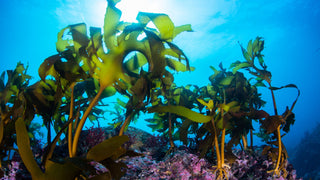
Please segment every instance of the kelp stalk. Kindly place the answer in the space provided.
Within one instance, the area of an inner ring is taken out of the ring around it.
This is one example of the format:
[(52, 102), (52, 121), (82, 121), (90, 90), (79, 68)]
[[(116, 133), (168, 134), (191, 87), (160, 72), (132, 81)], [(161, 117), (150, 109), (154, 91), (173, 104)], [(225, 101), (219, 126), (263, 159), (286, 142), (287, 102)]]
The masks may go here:
[(134, 114), (134, 111), (130, 113), (126, 118), (120, 129), (119, 134), (119, 136), (122, 136), (127, 126)]
[[(170, 149), (169, 151), (174, 149), (175, 147), (173, 140), (172, 131), (172, 117), (170, 111), (168, 114), (168, 124), (169, 122), (168, 126), (169, 128), (168, 132), (170, 145)], [(168, 100), (168, 105), (171, 105), (170, 100)]]
[[(173, 142), (172, 131), (172, 123), (171, 114), (169, 111), (169, 123), (168, 121), (169, 125), (169, 129), (168, 133), (169, 135), (170, 149), (173, 149), (175, 146)], [(170, 103), (169, 104), (170, 106)]]
[(247, 140), (245, 135), (243, 135), (241, 136), (243, 144), (243, 149), (246, 150), (247, 150)]
[(278, 147), (279, 151), (277, 152), (279, 152), (276, 166), (274, 170), (274, 174), (280, 175), (279, 169), (282, 153), (282, 144), (281, 139), (280, 128), (280, 124), (277, 128), (277, 133), (278, 143)]
[(225, 138), (225, 133), (226, 129), (225, 128), (222, 130), (221, 145), (221, 168), (224, 164), (224, 152)]
[[(72, 150), (72, 129), (73, 123), (70, 123), (68, 129), (68, 143), (69, 157), (73, 157)], [(75, 83), (72, 83), (71, 88), (70, 86), (71, 90), (71, 98), (70, 107), (69, 120), (73, 117), (74, 101), (74, 89)]]
[(90, 103), (88, 107), (82, 117), (76, 129), (72, 145), (72, 149), (71, 153), (72, 157), (75, 156), (76, 156), (76, 152), (78, 143), (82, 129), (86, 120), (92, 109), (94, 107), (98, 101), (101, 95), (105, 88), (101, 86), (97, 94), (94, 98)]
[[(278, 156), (276, 166), (274, 170), (272, 170), (276, 175), (280, 175), (280, 171), (279, 169), (282, 153), (282, 148), (281, 133), (280, 131), (281, 125), (280, 123), (277, 128), (277, 132), (278, 148)], [(274, 109), (274, 112), (277, 117), (278, 114), (277, 107), (274, 93), (272, 89), (270, 89), (272, 97)], [(271, 86), (272, 88), (271, 83), (271, 79), (267, 77), (265, 80), (266, 80), (270, 88)]]
[(220, 169), (221, 167), (221, 160), (219, 147), (217, 135), (215, 124), (213, 117), (212, 120), (211, 120), (214, 132), (213, 131), (214, 135), (214, 146), (212, 147), (215, 147), (217, 159), (217, 169)]

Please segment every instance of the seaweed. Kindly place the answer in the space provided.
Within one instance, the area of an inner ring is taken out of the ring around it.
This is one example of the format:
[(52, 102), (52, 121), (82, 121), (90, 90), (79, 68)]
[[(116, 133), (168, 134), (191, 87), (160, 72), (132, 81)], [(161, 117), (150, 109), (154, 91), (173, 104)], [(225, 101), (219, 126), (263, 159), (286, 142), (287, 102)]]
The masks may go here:
[[(86, 25), (82, 23), (68, 26), (59, 32), (56, 47), (58, 54), (49, 57), (40, 65), (39, 74), (41, 80), (28, 87), (28, 76), (23, 73), (23, 67), (20, 63), (14, 72), (8, 71), (9, 76), (8, 85), (4, 86), (4, 75), (1, 76), (2, 83), (1, 96), (1, 145), (3, 150), (1, 159), (8, 157), (7, 153), (16, 141), (19, 153), (24, 164), (30, 173), (33, 179), (72, 179), (76, 177), (88, 177), (86, 170), (90, 169), (90, 161), (100, 162), (105, 166), (110, 168), (108, 172), (95, 176), (95, 178), (119, 179), (123, 173), (122, 168), (126, 166), (115, 162), (119, 157), (126, 154), (126, 150), (120, 146), (130, 139), (126, 135), (122, 135), (124, 130), (132, 116), (144, 108), (148, 101), (142, 102), (150, 96), (148, 92), (153, 86), (153, 81), (157, 80), (161, 82), (160, 88), (164, 85), (170, 86), (172, 74), (166, 69), (167, 65), (173, 71), (184, 71), (191, 70), (188, 59), (179, 47), (171, 42), (174, 37), (184, 31), (191, 31), (190, 25), (176, 27), (166, 14), (139, 13), (137, 17), (138, 23), (127, 23), (119, 21), (121, 16), (121, 11), (114, 6), (119, 2), (109, 0), (105, 17), (104, 29), (91, 27), (88, 34)], [(97, 120), (102, 111), (97, 105), (102, 99), (115, 95), (118, 91), (131, 99), (126, 103), (126, 120), (122, 126), (119, 135), (105, 140), (88, 150), (84, 158), (77, 155), (79, 137), (87, 118), (91, 120)], [(35, 160), (31, 148), (27, 129), (35, 114), (42, 116), (44, 125), (48, 129), (47, 144), (40, 167)], [(68, 146), (69, 157), (52, 158), (54, 150), (62, 134), (66, 134)], [(52, 125), (57, 133), (52, 142), (51, 131)], [(125, 62), (123, 61), (130, 52), (137, 52)], [(146, 26), (151, 21), (157, 28), (153, 29)], [(148, 65), (148, 71), (144, 71), (141, 66)], [(139, 35), (144, 35), (144, 39), (138, 39)], [(13, 107), (8, 101), (14, 102)], [(5, 138), (10, 134), (10, 139)]]
[[(297, 86), (293, 84), (289, 84), (284, 86), (278, 87), (273, 87), (271, 84), (271, 73), (267, 70), (267, 66), (264, 62), (263, 54), (260, 54), (264, 48), (264, 42), (261, 37), (257, 37), (253, 42), (251, 41), (248, 42), (247, 49), (245, 49), (241, 45), (242, 53), (246, 61), (244, 62), (239, 62), (239, 61), (232, 65), (234, 68), (234, 70), (242, 69), (246, 69), (248, 72), (256, 77), (257, 82), (265, 86), (264, 81), (267, 83), (268, 87), (271, 90), (274, 111), (274, 115), (266, 117), (264, 120), (261, 120), (261, 127), (266, 130), (266, 134), (274, 133), (277, 137), (277, 142), (270, 142), (270, 144), (274, 144), (278, 146), (278, 154), (276, 166), (272, 171), (274, 174), (279, 176), (281, 172), (281, 167), (280, 162), (283, 162), (288, 156), (284, 146), (281, 140), (281, 134), (280, 129), (283, 128), (287, 132), (289, 131), (289, 127), (294, 123), (293, 115), (292, 111), (300, 95), (300, 91)], [(291, 106), (289, 110), (288, 106), (286, 110), (282, 115), (278, 115), (278, 111), (274, 94), (274, 91), (279, 90), (285, 88), (293, 88), (297, 89), (298, 94)], [(260, 68), (255, 65), (255, 60), (258, 59), (259, 64)]]
[[(103, 28), (90, 27), (88, 32), (86, 24), (82, 23), (67, 26), (58, 33), (56, 48), (58, 53), (47, 58), (40, 66), (38, 72), (40, 80), (29, 86), (30, 76), (26, 74), (26, 69), (20, 62), (14, 71), (7, 71), (8, 80), (5, 84), (5, 72), (0, 75), (0, 150), (1, 166), (8, 166), (12, 160), (10, 153), (18, 153), (23, 163), (33, 179), (119, 179), (125, 174), (126, 164), (118, 161), (121, 157), (141, 155), (126, 149), (125, 142), (133, 143), (133, 138), (123, 134), (132, 121), (136, 120), (140, 112), (154, 113), (153, 118), (147, 120), (148, 126), (168, 137), (170, 145), (168, 155), (176, 149), (175, 141), (179, 140), (186, 146), (199, 152), (199, 158), (206, 157), (212, 161), (216, 160), (213, 173), (217, 179), (228, 179), (230, 168), (237, 158), (231, 149), (239, 144), (246, 152), (254, 152), (252, 121), (259, 121), (261, 131), (259, 135), (267, 140), (268, 145), (264, 148), (263, 153), (268, 154), (275, 163), (274, 169), (266, 173), (274, 173), (274, 176), (287, 176), (285, 165), (288, 156), (281, 140), (280, 129), (288, 133), (295, 120), (292, 112), (300, 94), (298, 87), (293, 84), (277, 87), (271, 86), (271, 74), (268, 70), (263, 58), (264, 41), (258, 36), (254, 41), (250, 40), (246, 49), (240, 45), (245, 62), (237, 61), (227, 69), (220, 63), (219, 68), (211, 67), (213, 73), (209, 78), (209, 84), (205, 86), (188, 85), (179, 87), (174, 83), (174, 72), (193, 71), (185, 54), (172, 40), (183, 31), (192, 31), (190, 25), (175, 26), (168, 15), (142, 12), (137, 15), (137, 23), (120, 22), (121, 12), (116, 6), (119, 0), (108, 0)], [(79, 148), (79, 139), (85, 123), (88, 119), (93, 122), (104, 120), (102, 115), (106, 112), (117, 115), (114, 127), (118, 129), (118, 135), (106, 139), (83, 152), (85, 148)], [(292, 104), (282, 115), (278, 115), (274, 92), (286, 88), (296, 88), (299, 94)], [(43, 118), (43, 126), (48, 130), (46, 147), (40, 150), (41, 163), (35, 159), (36, 130), (33, 121), (36, 114)], [(262, 86), (268, 87), (271, 91), (275, 115), (270, 115), (261, 108), (266, 105), (257, 89)], [(118, 99), (114, 111), (102, 109), (109, 104), (104, 104), (102, 100), (117, 95), (128, 98), (126, 102)], [(64, 156), (54, 155), (56, 147), (66, 145), (67, 151)], [(240, 70), (245, 70), (254, 77), (249, 79)], [(250, 135), (252, 145), (248, 146), (247, 136)], [(55, 137), (51, 137), (52, 127), (56, 133)], [(148, 23), (153, 23), (156, 28), (149, 28)], [(99, 171), (95, 170), (98, 165), (104, 166)], [(226, 135), (230, 135), (230, 140), (226, 140)], [(16, 142), (18, 149), (13, 148)], [(153, 144), (159, 140), (152, 140)]]
[[(268, 154), (276, 164), (273, 170), (271, 170), (267, 173), (273, 172), (275, 176), (287, 175), (284, 165), (288, 156), (284, 146), (281, 141), (280, 128), (289, 133), (290, 127), (294, 122), (294, 115), (292, 111), (298, 99), (300, 92), (296, 85), (290, 84), (279, 87), (275, 87), (271, 86), (271, 72), (267, 71), (267, 67), (264, 61), (262, 51), (264, 48), (264, 41), (258, 36), (254, 41), (250, 40), (246, 50), (241, 46), (242, 53), (245, 59), (244, 62), (237, 61), (231, 65), (229, 72), (220, 62), (219, 70), (211, 66), (210, 68), (215, 72), (208, 78), (211, 84), (198, 88), (192, 95), (182, 96), (186, 99), (179, 101), (188, 101), (190, 96), (194, 102), (189, 102), (190, 106), (164, 104), (151, 107), (147, 110), (151, 113), (155, 112), (159, 114), (154, 116), (156, 117), (164, 113), (170, 113), (178, 115), (183, 121), (181, 127), (178, 127), (180, 134), (180, 140), (187, 145), (187, 137), (189, 129), (193, 123), (197, 123), (202, 124), (192, 131), (196, 136), (198, 148), (201, 156), (204, 156), (211, 150), (213, 158), (215, 152), (217, 164), (215, 172), (218, 179), (228, 178), (228, 173), (229, 167), (225, 162), (225, 158), (230, 165), (237, 159), (232, 152), (232, 147), (242, 143), (242, 146), (245, 151), (253, 151), (253, 130), (252, 121), (260, 121), (260, 131), (257, 135), (267, 140), (269, 145), (265, 147), (263, 154)], [(292, 105), (282, 115), (278, 115), (274, 94), (274, 91), (285, 88), (297, 88), (298, 94)], [(265, 82), (267, 83), (272, 94), (275, 115), (270, 115), (265, 111), (261, 109), (265, 103), (261, 98), (258, 88), (262, 86), (266, 87)], [(152, 127), (155, 129), (164, 129), (159, 124), (164, 121), (160, 118), (148, 122), (153, 123)], [(247, 79), (244, 74), (239, 71), (243, 68), (256, 78)], [(251, 143), (248, 149), (247, 136), (250, 132)], [(225, 138), (226, 134), (230, 134), (230, 138), (225, 147)], [(257, 58), (260, 68), (257, 67), (255, 61)], [(202, 112), (205, 106), (207, 112)], [(270, 138), (270, 134), (275, 135)], [(277, 139), (277, 141), (272, 140)]]

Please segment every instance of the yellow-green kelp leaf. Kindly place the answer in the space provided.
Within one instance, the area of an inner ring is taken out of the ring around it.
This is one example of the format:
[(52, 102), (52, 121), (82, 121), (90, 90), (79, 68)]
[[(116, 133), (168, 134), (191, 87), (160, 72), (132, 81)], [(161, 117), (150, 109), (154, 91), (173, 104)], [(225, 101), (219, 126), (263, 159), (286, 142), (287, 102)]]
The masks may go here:
[(87, 159), (93, 160), (98, 162), (106, 159), (112, 156), (121, 146), (121, 145), (127, 141), (129, 141), (129, 137), (125, 135), (121, 136), (117, 136), (110, 138), (91, 148), (87, 154)]
[(201, 99), (197, 99), (198, 102), (207, 107), (207, 109), (211, 110), (210, 111), (214, 108), (214, 104), (213, 100), (209, 100), (209, 102), (208, 103)]
[(229, 102), (228, 104), (221, 104), (221, 105), (220, 107), (225, 111), (223, 112), (228, 112), (229, 110), (235, 112), (239, 111), (240, 109), (239, 102), (235, 101), (231, 101), (233, 102)]
[(212, 66), (209, 67), (214, 71), (214, 74), (209, 77), (209, 80), (212, 81), (214, 80), (216, 76), (217, 76), (221, 73), (223, 72), (218, 70), (214, 67)]
[[(105, 88), (102, 93), (100, 97), (101, 99), (112, 96), (117, 92), (115, 87), (111, 86), (109, 86)], [(98, 80), (94, 79), (93, 78), (93, 82), (96, 89), (100, 89), (100, 85)]]
[(108, 4), (105, 16), (104, 23), (104, 40), (106, 45), (108, 49), (112, 50), (117, 46), (116, 41), (116, 33), (119, 22), (122, 12), (118, 9), (115, 6), (117, 2), (116, 1), (108, 0)]
[(87, 29), (86, 24), (82, 23), (79, 24), (71, 25), (69, 27), (72, 34), (73, 43), (74, 47), (74, 51), (75, 49), (76, 53), (79, 53), (79, 49), (82, 47), (86, 47), (88, 45), (89, 41), (88, 37), (87, 36)]
[(194, 68), (190, 68), (189, 61), (189, 60), (182, 50), (176, 45), (172, 43), (168, 42), (166, 43), (169, 45), (170, 49), (166, 49), (165, 52), (165, 53), (169, 53), (165, 55), (170, 55), (176, 58), (181, 62), (181, 60), (185, 60), (186, 62), (186, 69), (190, 71), (194, 70)]
[(16, 132), (17, 138), (17, 144), (19, 153), (24, 164), (30, 173), (32, 177), (32, 179), (40, 179), (44, 174), (41, 170), (37, 164), (33, 155), (33, 153), (30, 146), (30, 142), (28, 134), (26, 127), (26, 125), (22, 118), (18, 118), (18, 119), (15, 123)]
[[(189, 70), (186, 65), (180, 62), (170, 58), (166, 58), (167, 65), (172, 69), (178, 72), (180, 72), (178, 71), (184, 72)], [(196, 68), (192, 67), (189, 69), (192, 71)]]
[(231, 64), (230, 68), (233, 68), (232, 71), (234, 75), (238, 70), (250, 67), (252, 66), (251, 64), (247, 62), (242, 62), (238, 61), (236, 62)]
[(60, 56), (58, 55), (54, 55), (45, 59), (43, 63), (40, 66), (38, 70), (38, 73), (42, 81), (45, 81), (46, 77), (50, 75), (51, 76), (57, 79), (58, 79), (59, 75), (55, 69), (54, 66), (54, 64), (60, 60)]
[(224, 77), (219, 83), (221, 85), (227, 86), (231, 84), (231, 83), (234, 78), (234, 76), (226, 76), (228, 77)]
[(144, 55), (142, 53), (138, 52), (133, 56), (129, 59), (129, 60), (125, 62), (123, 66), (125, 70), (136, 73), (139, 73), (139, 68), (143, 66), (148, 63), (148, 61)]
[(46, 170), (45, 174), (41, 180), (48, 180), (67, 179), (72, 179), (76, 176), (79, 175), (81, 170), (76, 167), (72, 162), (68, 161), (62, 164), (54, 162), (50, 160), (48, 160), (46, 164)]
[(113, 86), (108, 86), (110, 87), (105, 88), (102, 94), (101, 93), (101, 98), (109, 97), (114, 95), (117, 91), (116, 90)]
[(192, 32), (193, 31), (190, 24), (185, 24), (187, 25), (183, 25), (175, 27), (174, 32), (173, 38), (177, 37), (176, 36), (182, 32), (187, 31), (188, 32)]
[(145, 25), (152, 21), (159, 31), (160, 35), (158, 36), (163, 40), (167, 40), (169, 41), (173, 39), (174, 35), (174, 28), (175, 28), (173, 23), (169, 17), (169, 16), (165, 14), (149, 13), (143, 12), (139, 12), (137, 19), (141, 24)]
[(127, 103), (123, 101), (118, 98), (117, 99), (117, 105), (118, 105), (123, 108), (125, 108)]
[(56, 48), (56, 50), (59, 52), (63, 52), (67, 47), (71, 46), (72, 42), (70, 39), (67, 39), (63, 38), (64, 34), (67, 29), (69, 29), (69, 27), (67, 27), (63, 29), (58, 33), (57, 37)]
[(241, 47), (242, 53), (244, 58), (246, 59), (248, 63), (252, 63), (252, 59), (251, 59), (249, 54), (246, 49), (242, 46)]
[(124, 75), (122, 71), (122, 65), (120, 61), (119, 62), (118, 57), (116, 57), (112, 54), (108, 54), (102, 58), (104, 62), (101, 68), (100, 73), (98, 68), (94, 71), (98, 74), (99, 74), (100, 87), (105, 88), (111, 85), (120, 78), (121, 79), (125, 79)]
[(30, 142), (28, 134), (26, 127), (26, 125), (22, 118), (18, 118), (18, 119), (15, 124), (17, 138), (17, 142), (18, 150), (23, 162), (30, 173), (32, 177), (32, 179), (39, 180), (46, 180), (67, 179), (71, 179), (73, 178), (80, 173), (79, 169), (77, 169), (71, 164), (70, 163), (62, 164), (55, 163), (51, 161), (47, 161), (46, 166), (47, 167), (45, 173), (42, 172), (42, 171), (37, 164), (35, 160), (31, 149)]
[(253, 51), (252, 41), (251, 39), (248, 43), (247, 47), (247, 51), (250, 57), (252, 58), (253, 57), (253, 53), (252, 49)]
[(59, 53), (60, 51), (60, 53), (73, 46), (76, 53), (79, 53), (79, 48), (80, 48), (87, 45), (89, 42), (89, 40), (87, 36), (87, 31), (86, 24), (82, 23), (80, 23), (78, 24), (70, 25), (62, 29), (58, 34), (56, 45), (56, 48)]
[(163, 43), (162, 42), (156, 34), (150, 31), (145, 31), (146, 36), (147, 34), (148, 41), (150, 45), (150, 53), (149, 57), (150, 57), (149, 59), (147, 54), (146, 56), (149, 61), (149, 71), (153, 72), (152, 73), (152, 77), (157, 77), (157, 78), (162, 76), (167, 65), (166, 63), (165, 56), (162, 52), (164, 52), (165, 48)]
[(212, 118), (212, 116), (208, 116), (198, 113), (187, 108), (182, 106), (176, 106), (171, 105), (167, 106), (164, 106), (152, 107), (148, 109), (148, 112), (151, 113), (155, 112), (160, 113), (173, 113), (180, 116), (184, 117), (192, 121), (199, 123), (205, 123), (209, 122)]

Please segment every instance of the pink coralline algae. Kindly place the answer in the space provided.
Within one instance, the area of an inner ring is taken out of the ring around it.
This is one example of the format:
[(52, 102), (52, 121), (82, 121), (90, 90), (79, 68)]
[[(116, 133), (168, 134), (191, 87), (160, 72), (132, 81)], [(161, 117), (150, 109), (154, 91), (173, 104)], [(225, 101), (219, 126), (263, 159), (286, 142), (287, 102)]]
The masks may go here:
[(176, 179), (187, 180), (191, 179), (197, 180), (214, 179), (213, 170), (209, 163), (203, 159), (199, 159), (196, 155), (183, 152), (184, 151), (178, 151), (173, 154), (175, 155), (168, 156), (162, 161), (158, 162), (152, 159), (151, 155), (146, 155), (142, 157), (125, 158), (121, 160), (126, 163), (128, 167), (127, 172), (125, 176), (120, 179), (124, 180), (131, 179), (134, 177), (134, 179), (158, 180), (159, 179)]
[(12, 160), (11, 165), (8, 166), (9, 171), (7, 175), (4, 174), (4, 176), (0, 178), (0, 180), (15, 180), (16, 178), (17, 170), (18, 172), (19, 168), (20, 162), (17, 162), (13, 161)]
[[(171, 155), (167, 155), (162, 161), (155, 161), (148, 151), (146, 151), (144, 156), (130, 158), (126, 157), (120, 160), (121, 161), (127, 164), (128, 169), (126, 175), (121, 178), (121, 180), (143, 179), (144, 180), (171, 180), (175, 179), (184, 180), (211, 180), (216, 178), (216, 174), (213, 173), (215, 169), (214, 165), (206, 160), (184, 150), (178, 150)], [(288, 179), (293, 180), (297, 179), (296, 172), (290, 163), (285, 163), (287, 175), (282, 174), (280, 177), (276, 177), (271, 173), (267, 172), (273, 168), (273, 162), (266, 157), (261, 155), (259, 151), (250, 153), (239, 150), (235, 150), (234, 153), (238, 158), (227, 170), (229, 180), (246, 179), (255, 180), (253, 179), (281, 180)]]

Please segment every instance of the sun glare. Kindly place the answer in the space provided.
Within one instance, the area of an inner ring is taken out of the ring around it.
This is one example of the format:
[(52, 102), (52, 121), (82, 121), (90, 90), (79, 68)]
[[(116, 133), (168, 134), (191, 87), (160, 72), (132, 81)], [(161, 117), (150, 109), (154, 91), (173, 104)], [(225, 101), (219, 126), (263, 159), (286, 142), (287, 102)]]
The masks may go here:
[[(84, 1), (84, 7), (89, 7), (87, 12), (84, 12), (87, 17), (88, 23), (93, 26), (99, 27), (103, 27), (104, 22), (104, 18), (107, 5), (107, 1), (105, 0), (98, 0), (94, 1)], [(92, 3), (93, 2), (95, 3)]]
[[(122, 13), (120, 21), (131, 22), (136, 22), (136, 18), (139, 12), (165, 13), (167, 13), (168, 9), (166, 9), (167, 4), (166, 0), (157, 1), (151, 0), (121, 0), (116, 6), (117, 8), (121, 10)], [(97, 0), (93, 1), (81, 1), (81, 3), (78, 3), (80, 6), (83, 12), (80, 16), (82, 16), (83, 21), (93, 26), (99, 27), (103, 27), (105, 11), (107, 6), (107, 1), (105, 0)], [(78, 8), (71, 8), (73, 12), (69, 12), (69, 14), (77, 14), (78, 10)], [(61, 20), (65, 20), (62, 17)], [(60, 16), (63, 16), (63, 12), (62, 15)]]
[[(73, 0), (78, 3), (74, 3), (70, 4), (71, 8), (68, 10), (62, 9), (58, 12), (60, 16), (61, 21), (66, 21), (65, 17), (70, 17), (77, 18), (81, 21), (79, 18), (84, 22), (92, 26), (99, 27), (103, 27), (104, 21), (104, 17), (106, 10), (108, 4), (106, 0), (83, 1), (79, 2), (78, 0)], [(167, 5), (167, 0), (156, 1), (148, 0), (121, 0), (116, 6), (122, 13), (120, 21), (131, 22), (137, 22), (136, 18), (139, 12), (165, 13), (167, 13), (168, 9), (166, 9)], [(79, 9), (81, 9), (82, 13), (79, 13)], [(68, 12), (68, 16), (64, 15)], [(77, 4), (77, 6), (72, 5)], [(67, 24), (68, 22), (63, 23)]]
[(136, 18), (138, 13), (141, 12), (149, 12), (158, 13), (163, 12), (163, 7), (165, 7), (164, 2), (166, 1), (160, 1), (142, 0), (123, 0), (117, 4), (117, 8), (119, 8), (122, 12), (121, 20), (123, 21), (130, 22), (136, 22)]

